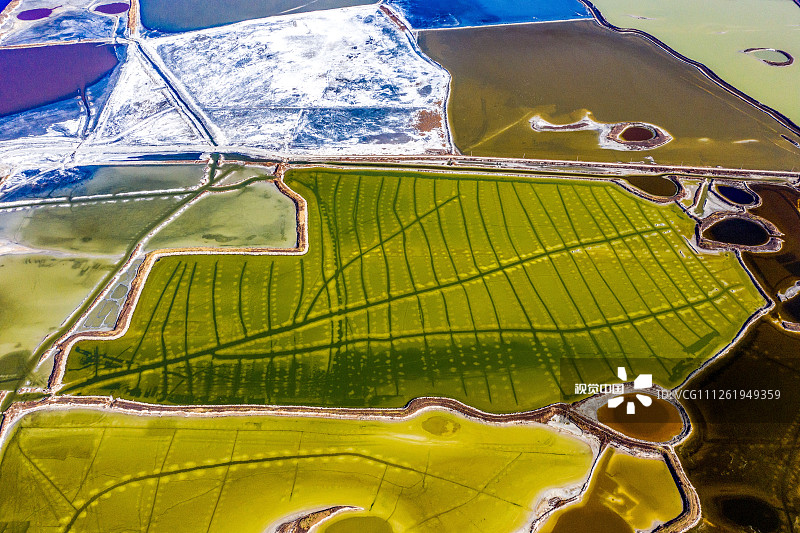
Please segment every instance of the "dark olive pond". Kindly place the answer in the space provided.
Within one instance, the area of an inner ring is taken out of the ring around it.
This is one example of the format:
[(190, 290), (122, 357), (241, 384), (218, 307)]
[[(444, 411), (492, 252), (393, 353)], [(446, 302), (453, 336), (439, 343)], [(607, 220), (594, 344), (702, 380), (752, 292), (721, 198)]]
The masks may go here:
[(721, 220), (708, 227), (705, 231), (705, 236), (715, 241), (725, 243), (746, 246), (756, 246), (765, 244), (770, 240), (770, 235), (764, 227), (759, 223), (743, 218), (734, 217)]
[(637, 188), (653, 196), (657, 196), (667, 198), (674, 196), (679, 192), (679, 187), (674, 181), (668, 178), (660, 176), (630, 176), (625, 178), (625, 181)]

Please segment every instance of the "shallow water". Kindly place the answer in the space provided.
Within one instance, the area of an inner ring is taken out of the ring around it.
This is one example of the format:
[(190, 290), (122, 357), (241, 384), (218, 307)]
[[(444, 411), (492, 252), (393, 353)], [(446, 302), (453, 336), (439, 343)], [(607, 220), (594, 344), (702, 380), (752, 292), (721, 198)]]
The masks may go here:
[[(742, 259), (764, 289), (774, 297), (780, 292), (785, 291), (800, 280), (800, 239), (788, 237), (784, 239), (780, 251), (768, 253), (758, 253), (742, 252)], [(788, 186), (754, 183), (750, 182), (749, 186), (762, 200), (761, 206), (749, 210), (754, 214), (762, 217), (775, 224), (780, 232), (787, 236), (800, 235), (800, 191)], [(781, 319), (800, 323), (800, 300), (797, 296), (785, 302), (781, 302), (776, 298), (776, 312)]]
[(320, 529), (320, 533), (393, 533), (394, 531), (390, 523), (382, 518), (375, 516), (348, 516), (345, 513), (341, 518), (337, 517), (333, 518), (330, 523)]
[[(682, 500), (671, 474), (666, 464), (662, 460), (637, 458), (608, 448), (599, 459), (587, 491), (579, 502), (560, 509), (547, 520), (539, 531), (543, 533), (630, 533), (640, 530), (649, 530), (654, 522), (666, 522), (678, 516), (682, 510)], [(586, 528), (591, 523), (591, 529)]]
[(796, 124), (800, 124), (800, 100), (797, 96), (797, 88), (800, 83), (800, 70), (795, 68), (777, 68), (766, 64), (756, 56), (741, 52), (752, 47), (783, 49), (796, 57), (800, 57), (800, 41), (797, 36), (797, 25), (800, 20), (800, 10), (793, 1), (725, 0), (677, 0), (644, 2), (640, 0), (595, 0), (594, 4), (611, 24), (624, 28), (635, 28), (654, 36), (678, 52), (706, 66), (722, 79), (758, 101), (786, 115)]
[[(682, 402), (692, 421), (693, 431), (687, 441), (676, 448), (687, 475), (700, 496), (702, 513), (700, 525), (693, 531), (708, 533), (726, 533), (732, 531), (793, 531), (792, 526), (800, 516), (800, 445), (797, 439), (797, 430), (800, 418), (797, 408), (800, 400), (800, 335), (784, 332), (765, 317), (734, 348), (717, 362), (693, 377), (683, 388), (695, 392), (699, 399), (685, 398)], [(780, 390), (780, 399), (706, 399), (715, 392), (728, 390)], [(775, 517), (779, 522), (779, 528), (772, 529)]]

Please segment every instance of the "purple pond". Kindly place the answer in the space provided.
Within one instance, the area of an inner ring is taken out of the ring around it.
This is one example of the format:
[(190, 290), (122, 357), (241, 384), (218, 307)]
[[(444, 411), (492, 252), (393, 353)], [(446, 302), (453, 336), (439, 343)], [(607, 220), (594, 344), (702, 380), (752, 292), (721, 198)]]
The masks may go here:
[(76, 96), (88, 86), (98, 81), (115, 67), (118, 61), (114, 45), (99, 45), (92, 43), (79, 43), (75, 44), (0, 50), (0, 116), (12, 114), (70, 97)]
[(17, 16), (18, 19), (26, 21), (35, 20), (41, 19), (49, 17), (52, 13), (54, 9), (46, 8), (38, 8), (20, 12)]
[(113, 15), (123, 13), (129, 9), (129, 4), (124, 2), (116, 2), (112, 3), (104, 4), (98, 6), (94, 8), (94, 11), (99, 12), (105, 14)]

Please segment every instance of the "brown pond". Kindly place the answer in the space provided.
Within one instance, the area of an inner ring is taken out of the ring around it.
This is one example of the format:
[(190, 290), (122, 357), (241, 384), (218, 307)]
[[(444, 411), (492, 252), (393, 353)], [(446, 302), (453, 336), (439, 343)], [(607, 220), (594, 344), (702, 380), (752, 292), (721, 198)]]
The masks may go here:
[[(653, 403), (645, 408), (636, 398), (635, 394), (631, 393), (622, 395), (627, 401), (620, 406), (612, 409), (605, 405), (598, 409), (597, 414), (598, 420), (609, 427), (632, 438), (655, 442), (666, 442), (680, 434), (683, 429), (683, 421), (677, 408), (670, 402), (650, 396)], [(629, 400), (636, 403), (636, 412), (632, 415), (627, 414), (624, 406)]]
[[(696, 399), (684, 397), (681, 401), (692, 421), (693, 431), (687, 440), (676, 448), (682, 464), (701, 501), (702, 515), (700, 525), (693, 531), (706, 533), (795, 531), (800, 517), (800, 397), (800, 335), (785, 332), (771, 322), (769, 316), (762, 319), (733, 350), (692, 378), (684, 387), (687, 392), (694, 391)], [(714, 391), (780, 391), (780, 398), (764, 399), (713, 399)]]
[[(651, 155), (657, 163), (792, 170), (797, 167), (800, 151), (780, 136), (784, 134), (800, 145), (800, 139), (766, 114), (719, 87), (693, 67), (678, 60), (640, 36), (620, 34), (589, 21), (561, 22), (453, 29), (419, 32), (419, 42), (424, 52), (445, 67), (453, 77), (447, 111), (456, 147), (466, 155), (563, 159), (589, 161), (642, 161), (645, 155)], [(598, 131), (533, 131), (529, 120), (537, 114), (550, 123), (562, 125), (580, 122), (588, 110), (595, 121), (609, 124), (638, 123), (656, 124), (674, 137), (672, 141), (645, 152), (620, 151), (601, 148)], [(740, 142), (751, 138), (758, 142)]]
[(683, 508), (681, 497), (666, 463), (657, 459), (646, 459), (627, 455), (607, 448), (598, 459), (588, 489), (579, 502), (555, 511), (539, 529), (539, 533), (631, 533), (652, 528), (654, 523), (664, 523), (678, 516)]
[(620, 134), (620, 138), (626, 141), (643, 141), (653, 139), (655, 136), (655, 132), (647, 128), (639, 126), (632, 126), (627, 128)]
[[(764, 253), (743, 252), (742, 257), (746, 265), (768, 293), (774, 297), (779, 292), (783, 292), (800, 280), (800, 239), (793, 237), (785, 238), (780, 250), (776, 252)], [(789, 186), (753, 183), (747, 185), (761, 198), (762, 204), (758, 207), (750, 209), (751, 213), (769, 220), (783, 233), (788, 236), (800, 236), (800, 191)], [(776, 301), (778, 315), (781, 319), (800, 323), (800, 300), (796, 297), (786, 302)]]

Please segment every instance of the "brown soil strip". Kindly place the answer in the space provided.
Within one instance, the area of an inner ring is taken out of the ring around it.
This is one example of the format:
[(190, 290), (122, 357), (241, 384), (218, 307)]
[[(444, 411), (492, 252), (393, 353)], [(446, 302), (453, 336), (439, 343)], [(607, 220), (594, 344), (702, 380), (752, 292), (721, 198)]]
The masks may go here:
[(415, 127), (421, 132), (429, 132), (435, 129), (442, 127), (442, 116), (435, 111), (421, 110), (418, 114), (417, 120)]
[(320, 523), (334, 515), (340, 512), (355, 509), (349, 506), (337, 506), (311, 513), (292, 521), (281, 524), (274, 533), (307, 533), (314, 526)]
[(635, 173), (647, 175), (677, 174), (688, 177), (705, 177), (747, 180), (773, 180), (792, 181), (798, 179), (798, 173), (786, 171), (756, 170), (713, 167), (701, 167), (636, 163), (582, 162), (571, 160), (559, 160), (485, 157), (456, 155), (438, 156), (348, 156), (336, 158), (310, 155), (286, 160), (291, 165), (315, 164), (361, 164), (380, 163), (398, 165), (458, 166), (466, 168), (476, 168), (506, 170), (526, 170), (542, 172), (561, 172), (577, 174), (603, 174), (620, 176), (627, 173)]
[(380, 4), (379, 8), (401, 31), (405, 32), (409, 32), (409, 29), (405, 25), (401, 19), (387, 6), (384, 4)]

